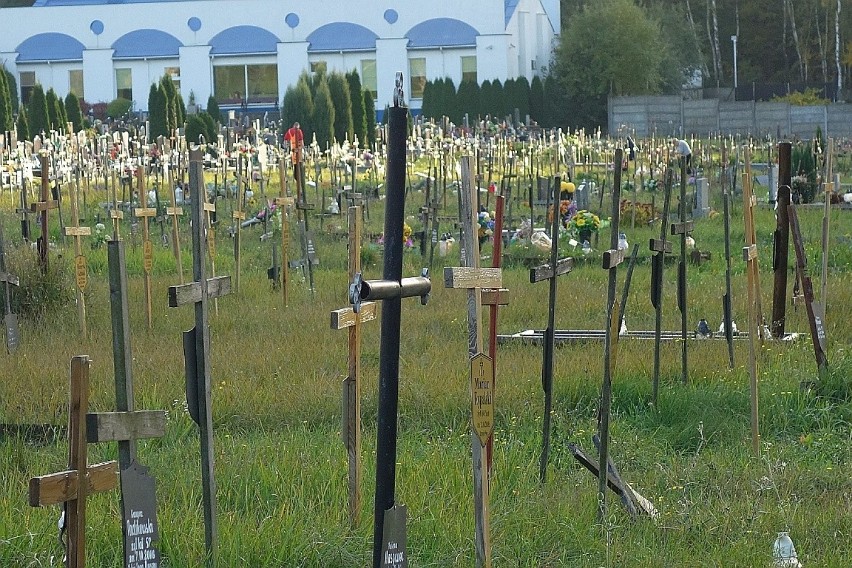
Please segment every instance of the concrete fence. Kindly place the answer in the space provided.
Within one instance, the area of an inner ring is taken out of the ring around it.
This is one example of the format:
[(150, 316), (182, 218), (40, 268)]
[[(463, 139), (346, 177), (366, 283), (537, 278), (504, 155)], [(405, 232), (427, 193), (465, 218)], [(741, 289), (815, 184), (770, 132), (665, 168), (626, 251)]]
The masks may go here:
[(762, 136), (793, 137), (811, 139), (819, 126), (827, 137), (852, 137), (852, 104), (840, 103), (816, 106), (794, 106), (784, 102), (735, 101), (728, 102), (715, 99), (687, 100), (679, 96), (647, 96), (643, 97), (610, 97), (608, 105), (609, 131), (611, 135), (635, 133), (636, 136), (704, 136), (717, 133)]

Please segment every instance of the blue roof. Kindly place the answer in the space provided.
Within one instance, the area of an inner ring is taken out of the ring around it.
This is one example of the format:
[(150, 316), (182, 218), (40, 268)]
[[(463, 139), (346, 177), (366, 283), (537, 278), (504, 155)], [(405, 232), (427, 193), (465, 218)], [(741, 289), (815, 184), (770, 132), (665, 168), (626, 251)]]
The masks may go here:
[(459, 20), (451, 18), (435, 18), (420, 23), (411, 28), (406, 35), (409, 40), (409, 47), (415, 48), (449, 46), (467, 46), (476, 44), (476, 37), (480, 34), (477, 30), (468, 24)]
[(374, 50), (376, 46), (377, 34), (365, 27), (357, 24), (345, 22), (334, 22), (321, 26), (306, 37), (309, 44), (308, 52), (350, 51), (367, 50)]
[(36, 34), (27, 39), (17, 46), (16, 50), (18, 54), (16, 61), (20, 62), (35, 61), (55, 61), (82, 60), (82, 56), (85, 46), (78, 40), (68, 35), (54, 32)]
[(504, 25), (507, 27), (517, 7), (521, 0), (504, 0), (505, 17), (505, 21)]
[(141, 29), (124, 34), (111, 45), (114, 50), (113, 58), (120, 59), (154, 57), (175, 57), (179, 55), (179, 49), (183, 44), (177, 38), (163, 31), (151, 29)]
[(185, 0), (36, 0), (31, 6), (36, 7), (71, 6), (91, 5), (136, 4), (134, 3), (168, 2), (187, 1)]
[(239, 54), (273, 53), (277, 52), (277, 45), (280, 41), (278, 37), (267, 30), (256, 26), (242, 25), (226, 29), (212, 37), (209, 43), (212, 49), (210, 53), (216, 55)]

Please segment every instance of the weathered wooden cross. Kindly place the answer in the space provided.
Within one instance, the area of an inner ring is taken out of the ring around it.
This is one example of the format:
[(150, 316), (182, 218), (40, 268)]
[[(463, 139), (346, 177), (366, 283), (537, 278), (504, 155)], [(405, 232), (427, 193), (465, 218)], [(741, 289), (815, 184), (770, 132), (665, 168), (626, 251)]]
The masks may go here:
[[(733, 319), (732, 296), (732, 268), (730, 239), (731, 197), (726, 174), (721, 176), (723, 207), (724, 247), (725, 263), (725, 293), (723, 297), (723, 323), (729, 358), (729, 369), (734, 370)], [(721, 164), (727, 164), (727, 145), (723, 141), (721, 149)]]
[(192, 194), (191, 207), (194, 282), (169, 288), (169, 307), (175, 307), (191, 303), (195, 305), (195, 327), (184, 333), (183, 338), (186, 369), (187, 399), (190, 415), (200, 428), (203, 504), (205, 527), (206, 563), (212, 566), (215, 562), (217, 540), (216, 491), (214, 472), (213, 433), (211, 391), (210, 334), (208, 324), (208, 299), (224, 296), (230, 292), (231, 280), (228, 275), (207, 279), (206, 274), (206, 255), (207, 241), (204, 235), (205, 228), (203, 207), (204, 199), (203, 166), (201, 152), (194, 148), (190, 152), (189, 187)]
[[(167, 144), (165, 153), (168, 157), (164, 163), (168, 168), (168, 181), (172, 196), (172, 200), (171, 207), (166, 207), (166, 215), (172, 217), (172, 244), (173, 252), (177, 265), (180, 285), (184, 283), (184, 277), (181, 253), (179, 226), (179, 217), (183, 217), (183, 210), (177, 202), (177, 188), (171, 164), (171, 147)], [(184, 189), (184, 199), (186, 195), (186, 191)]]
[(41, 269), (43, 274), (47, 273), (48, 267), (49, 234), (48, 215), (49, 210), (58, 208), (58, 201), (51, 199), (49, 174), (50, 170), (49, 158), (46, 151), (39, 153), (39, 158), (41, 166), (41, 200), (31, 204), (31, 212), (40, 214), (41, 235), (37, 244)]
[[(551, 230), (552, 243), (551, 248), (550, 263), (530, 269), (530, 282), (534, 284), (549, 279), (548, 323), (543, 340), (542, 385), (544, 393), (544, 404), (542, 446), (540, 461), (540, 480), (543, 484), (546, 480), (546, 472), (549, 459), (553, 379), (553, 365), (555, 342), (555, 321), (556, 307), (557, 277), (570, 272), (573, 268), (573, 258), (569, 257), (558, 259), (558, 238), (560, 215), (553, 215)], [(558, 202), (560, 183), (560, 177), (556, 176), (554, 180), (553, 190), (554, 194), (554, 202)]]
[(86, 356), (77, 356), (71, 359), (71, 403), (69, 411), (69, 470), (30, 479), (29, 488), (29, 504), (34, 507), (63, 503), (64, 509), (61, 531), (67, 530), (66, 568), (85, 568), (85, 531), (86, 499), (89, 494), (114, 489), (118, 486), (117, 461), (111, 461), (89, 466), (87, 460), (86, 414), (88, 405), (90, 359)]
[(0, 225), (0, 282), (4, 284), (5, 312), (4, 320), (6, 349), (9, 354), (14, 353), (18, 348), (20, 341), (20, 337), (18, 325), (17, 315), (13, 313), (11, 299), (11, 286), (19, 286), (19, 277), (7, 271), (5, 257), (6, 259), (5, 246), (2, 223)]
[(147, 475), (147, 469), (136, 461), (136, 439), (162, 437), (165, 432), (165, 411), (134, 411), (134, 400), (128, 292), (124, 242), (119, 240), (111, 240), (107, 243), (108, 255), (110, 299), (113, 345), (114, 378), (116, 397), (116, 412), (93, 413), (87, 414), (87, 438), (90, 443), (118, 441), (118, 448), (123, 512), (122, 525), (125, 560), (125, 565), (134, 568), (159, 564), (159, 552), (155, 546), (158, 533), (154, 479)]
[(776, 205), (776, 228), (773, 234), (773, 279), (772, 312), (770, 323), (770, 331), (774, 339), (781, 339), (785, 334), (787, 289), (790, 225), (788, 215), (788, 208), (791, 202), (792, 168), (792, 144), (788, 142), (781, 142), (778, 146), (778, 189)]
[(241, 225), (246, 217), (245, 211), (243, 209), (243, 197), (249, 186), (249, 176), (243, 172), (243, 158), (238, 153), (235, 173), (237, 184), (237, 188), (236, 204), (232, 211), (233, 232), (234, 244), (234, 288), (236, 292), (240, 292), (241, 274)]
[[(283, 301), (284, 307), (288, 307), (288, 294), (289, 272), (288, 259), (289, 237), (289, 224), (287, 207), (293, 206), (294, 202), (293, 198), (287, 196), (286, 160), (282, 157), (278, 163), (280, 188), (278, 197), (274, 200), (281, 223), (281, 259), (279, 267)], [(275, 282), (279, 282), (279, 275), (275, 275)]]
[(82, 337), (87, 338), (87, 330), (85, 296), (85, 292), (88, 282), (88, 272), (86, 258), (82, 251), (81, 237), (91, 236), (91, 227), (79, 225), (79, 206), (78, 202), (79, 180), (79, 171), (75, 183), (71, 184), (70, 197), (71, 203), (72, 225), (64, 228), (65, 235), (73, 237), (74, 242), (76, 288), (76, 299), (80, 331)]
[[(348, 374), (343, 383), (343, 406), (342, 439), (348, 455), (349, 507), (350, 521), (353, 526), (357, 525), (361, 507), (361, 479), (362, 475), (361, 454), (361, 372), (360, 354), (361, 348), (361, 323), (376, 320), (377, 306), (375, 302), (362, 302), (358, 313), (351, 307), (331, 311), (331, 328), (336, 330), (348, 329)], [(349, 277), (352, 282), (361, 271), (360, 252), (362, 221), (361, 207), (355, 206), (348, 209), (349, 235)]]
[(656, 408), (658, 401), (661, 349), (663, 294), (665, 255), (672, 252), (672, 243), (667, 238), (670, 206), (673, 181), (673, 169), (668, 167), (664, 191), (664, 205), (659, 239), (650, 238), (649, 247), (652, 255), (650, 298), (652, 305), (655, 309), (655, 318), (654, 369), (652, 389), (652, 402)]
[(748, 148), (745, 149), (746, 165), (743, 175), (743, 207), (745, 245), (742, 250), (747, 273), (749, 364), (750, 382), (751, 410), (752, 448), (757, 456), (760, 452), (759, 418), (758, 411), (758, 379), (757, 358), (755, 341), (758, 336), (763, 339), (763, 327), (760, 292), (758, 256), (756, 241), (756, 232), (754, 222), (754, 210), (756, 203), (751, 181), (751, 173), (750, 154)]
[(444, 267), (444, 283), (446, 288), (460, 288), (468, 290), (468, 343), (470, 374), (471, 412), (471, 438), (473, 465), (476, 567), (491, 567), (491, 558), (488, 469), (486, 447), (493, 434), (495, 413), (494, 394), (494, 370), (491, 357), (483, 353), (483, 338), (481, 289), (485, 288), (499, 290), (502, 286), (501, 268), (480, 268), (477, 214), (475, 208), (477, 189), (474, 185), (469, 155), (461, 158), (460, 220), (463, 228), (461, 236), (462, 258), (462, 267)]
[(686, 191), (687, 181), (687, 170), (685, 157), (679, 158), (680, 176), (679, 223), (671, 223), (671, 235), (681, 235), (680, 258), (678, 265), (677, 294), (677, 302), (681, 317), (681, 381), (685, 385), (688, 379), (687, 338), (688, 331), (687, 312), (687, 236), (694, 228), (694, 222), (686, 220), (687, 212), (687, 195)]
[[(143, 224), (143, 258), (144, 288), (146, 319), (149, 330), (153, 328), (152, 303), (152, 280), (153, 258), (153, 247), (150, 238), (150, 233), (149, 220), (157, 216), (157, 209), (148, 207), (134, 208), (134, 216), (142, 218)], [(141, 164), (137, 171), (137, 189), (140, 199), (147, 199), (144, 182), (144, 172)]]
[(825, 305), (821, 302), (815, 302), (812, 279), (808, 271), (807, 260), (795, 205), (791, 204), (788, 206), (790, 227), (796, 256), (796, 269), (802, 288), (810, 329), (815, 358), (820, 376), (828, 369), (828, 363), (825, 351), (826, 343), (826, 333), (824, 323)]

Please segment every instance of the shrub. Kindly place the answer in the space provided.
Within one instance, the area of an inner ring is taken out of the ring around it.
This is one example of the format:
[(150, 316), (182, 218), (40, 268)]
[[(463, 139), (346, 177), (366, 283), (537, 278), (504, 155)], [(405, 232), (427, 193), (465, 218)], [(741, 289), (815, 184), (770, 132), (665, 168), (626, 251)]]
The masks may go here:
[(106, 112), (108, 118), (117, 119), (127, 114), (132, 106), (132, 101), (122, 98), (116, 98), (107, 105)]
[(20, 286), (14, 290), (12, 303), (14, 311), (23, 318), (32, 319), (41, 319), (57, 312), (74, 300), (74, 277), (71, 262), (64, 256), (50, 256), (47, 274), (42, 273), (37, 251), (30, 247), (24, 246), (7, 250), (7, 264), (9, 271), (19, 276)]
[(83, 126), (83, 120), (79, 98), (72, 92), (70, 92), (66, 95), (65, 102), (65, 106), (68, 120), (73, 124), (74, 131), (77, 132), (81, 130)]

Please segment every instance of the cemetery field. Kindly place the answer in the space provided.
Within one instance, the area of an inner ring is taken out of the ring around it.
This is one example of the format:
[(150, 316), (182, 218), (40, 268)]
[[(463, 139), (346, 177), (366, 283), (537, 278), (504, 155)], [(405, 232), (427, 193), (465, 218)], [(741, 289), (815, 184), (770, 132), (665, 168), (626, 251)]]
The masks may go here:
[[(748, 341), (735, 340), (735, 368), (730, 370), (724, 340), (689, 341), (688, 385), (680, 383), (681, 343), (663, 343), (659, 405), (650, 405), (654, 341), (626, 338), (620, 342), (614, 376), (610, 452), (624, 479), (656, 506), (660, 518), (631, 520), (612, 492), (604, 519), (597, 519), (597, 480), (577, 463), (565, 444), (572, 442), (596, 456), (592, 441), (603, 372), (603, 341), (565, 343), (555, 351), (552, 451), (546, 484), (539, 483), (542, 417), (541, 347), (517, 343), (501, 344), (497, 354), (495, 448), (490, 513), (495, 567), (620, 566), (770, 566), (776, 533), (788, 529), (804, 566), (845, 567), (852, 565), (852, 328), (852, 286), (852, 212), (832, 210), (826, 322), (828, 373), (818, 379), (804, 306), (788, 306), (786, 330), (808, 334), (794, 342), (766, 342), (758, 351), (761, 452), (757, 458), (751, 450)], [(259, 228), (244, 230), (241, 289), (218, 300), (218, 315), (210, 308), (215, 464), (219, 519), (219, 567), (361, 567), (371, 564), (380, 322), (362, 324), (363, 504), (358, 526), (350, 526), (347, 509), (347, 455), (341, 439), (341, 382), (347, 370), (347, 333), (329, 329), (329, 311), (347, 306), (345, 215), (312, 221), (321, 262), (315, 273), (315, 292), (292, 270), (287, 308), (265, 277), (270, 253)], [(457, 245), (445, 259), (435, 255), (432, 295), (426, 307), (414, 299), (403, 301), (396, 500), (408, 508), (408, 551), (411, 567), (468, 567), (475, 563), (466, 295), (443, 288), (441, 266), (460, 266)], [(157, 244), (154, 254), (153, 332), (147, 329), (144, 311), (141, 246), (127, 239), (135, 408), (168, 410), (165, 437), (139, 442), (138, 454), (156, 480), (163, 567), (192, 568), (203, 565), (204, 545), (198, 430), (187, 414), (181, 332), (195, 325), (191, 308), (168, 309), (166, 288), (179, 282), (171, 252)], [(69, 359), (82, 353), (92, 357), (90, 411), (115, 409), (106, 250), (87, 247), (90, 275), (86, 297), (89, 337), (81, 338), (73, 302), (37, 321), (21, 319), (21, 346), (14, 355), (0, 354), (0, 423), (18, 425), (67, 423)], [(58, 507), (31, 508), (26, 499), (29, 478), (66, 469), (68, 445), (64, 430), (46, 437), (24, 428), (0, 439), (0, 568), (62, 566), (57, 533)], [(607, 275), (599, 256), (610, 236), (605, 228), (589, 258), (578, 258), (573, 272), (559, 279), (556, 318), (557, 329), (604, 329)], [(691, 332), (702, 317), (718, 329), (725, 283), (721, 215), (695, 221), (695, 245), (713, 258), (688, 268), (688, 320)], [(510, 290), (511, 304), (499, 309), (498, 331), (503, 335), (547, 326), (548, 286), (529, 284), (529, 271), (519, 260), (504, 267), (503, 285)], [(119, 493), (113, 490), (89, 497), (86, 533), (89, 566), (120, 566), (123, 553)], [(621, 222), (631, 242), (641, 246), (625, 313), (629, 330), (653, 330), (648, 239), (659, 234), (659, 226), (630, 228), (629, 217)], [(746, 330), (746, 288), (741, 199), (737, 197), (732, 218), (733, 314), (740, 330)], [(756, 212), (763, 310), (771, 313), (773, 212), (765, 203)], [(822, 208), (801, 208), (800, 218), (811, 274), (819, 281)], [(674, 265), (665, 271), (663, 330), (679, 330)], [(217, 274), (231, 274), (235, 266), (224, 228), (217, 235)], [(89, 444), (89, 464), (117, 458), (116, 443)], [(404, 256), (404, 274), (418, 274), (422, 261), (416, 246)], [(417, 231), (421, 192), (409, 195), (407, 222)], [(365, 278), (381, 277), (381, 255), (365, 255)], [(381, 231), (381, 201), (374, 201), (365, 233)], [(70, 248), (61, 259), (55, 250), (50, 261), (72, 272)], [(4, 216), (7, 239), (16, 227), (9, 212)], [(483, 265), (490, 265), (491, 244), (482, 248)], [(187, 247), (182, 260), (189, 276), (191, 261)], [(788, 303), (795, 276), (789, 272)]]

